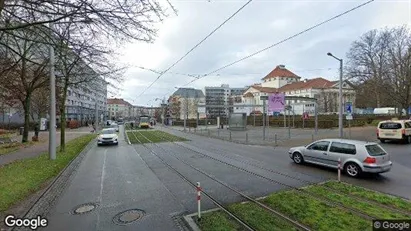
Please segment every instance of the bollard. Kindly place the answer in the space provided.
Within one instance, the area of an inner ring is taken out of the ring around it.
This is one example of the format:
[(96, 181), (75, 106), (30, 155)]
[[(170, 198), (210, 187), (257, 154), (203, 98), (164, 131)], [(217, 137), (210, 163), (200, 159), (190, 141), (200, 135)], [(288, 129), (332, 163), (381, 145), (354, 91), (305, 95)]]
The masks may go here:
[(246, 133), (246, 144), (248, 144), (248, 133)]
[(340, 182), (341, 174), (341, 160), (339, 157), (338, 162), (338, 182)]
[(197, 192), (197, 204), (198, 206), (197, 205), (198, 209), (198, 220), (201, 220), (201, 191), (200, 182), (197, 182), (197, 188), (196, 186)]
[(275, 142), (275, 146), (277, 146), (277, 134), (275, 134), (274, 140)]
[(229, 138), (231, 142), (232, 140), (232, 135), (230, 130), (229, 134)]
[(314, 134), (312, 134), (312, 142), (314, 142)]

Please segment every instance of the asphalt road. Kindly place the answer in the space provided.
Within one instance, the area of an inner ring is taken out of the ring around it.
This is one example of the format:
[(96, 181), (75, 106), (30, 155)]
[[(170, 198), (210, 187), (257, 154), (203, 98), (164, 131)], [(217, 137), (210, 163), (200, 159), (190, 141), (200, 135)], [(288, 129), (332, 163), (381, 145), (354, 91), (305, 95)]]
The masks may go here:
[[(193, 183), (200, 182), (203, 189), (223, 203), (230, 203), (242, 200), (242, 197), (209, 177), (214, 177), (224, 184), (227, 184), (251, 197), (259, 197), (288, 186), (298, 187), (328, 179), (335, 179), (337, 175), (334, 171), (318, 167), (295, 165), (289, 157), (286, 148), (278, 148), (258, 146), (242, 145), (166, 129), (168, 132), (187, 137), (192, 141), (176, 143), (161, 143), (157, 145), (148, 145), (150, 150), (141, 145), (128, 145), (120, 135), (122, 140), (118, 146), (106, 147), (95, 147), (90, 150), (81, 164), (74, 178), (50, 213), (48, 230), (64, 230), (68, 227), (72, 230), (179, 230), (174, 217), (181, 214), (196, 212), (196, 193), (195, 188), (166, 166), (161, 160), (167, 163)], [(362, 179), (354, 179), (343, 177), (344, 181), (401, 196), (411, 199), (411, 180), (407, 179), (411, 175), (410, 160), (410, 146), (385, 144), (386, 149), (391, 152), (394, 167), (392, 171), (377, 177), (370, 177)], [(113, 222), (114, 215), (130, 209), (144, 210), (144, 215), (140, 219), (127, 225), (118, 225)], [(77, 206), (85, 203), (94, 203), (98, 206), (91, 212), (75, 216), (72, 212)], [(216, 207), (203, 196), (202, 205), (203, 210)], [(253, 175), (237, 168), (243, 168), (260, 176)], [(272, 169), (271, 173), (261, 168)]]

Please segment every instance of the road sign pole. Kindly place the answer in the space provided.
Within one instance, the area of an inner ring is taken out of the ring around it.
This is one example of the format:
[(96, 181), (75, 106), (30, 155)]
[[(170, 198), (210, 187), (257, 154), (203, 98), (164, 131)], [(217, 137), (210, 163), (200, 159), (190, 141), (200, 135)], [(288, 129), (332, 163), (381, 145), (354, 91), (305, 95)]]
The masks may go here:
[(265, 132), (266, 134), (265, 127), (265, 119), (266, 105), (266, 101), (264, 98), (263, 103), (263, 116), (262, 114), (263, 118), (262, 117), (263, 121), (263, 140), (265, 140)]

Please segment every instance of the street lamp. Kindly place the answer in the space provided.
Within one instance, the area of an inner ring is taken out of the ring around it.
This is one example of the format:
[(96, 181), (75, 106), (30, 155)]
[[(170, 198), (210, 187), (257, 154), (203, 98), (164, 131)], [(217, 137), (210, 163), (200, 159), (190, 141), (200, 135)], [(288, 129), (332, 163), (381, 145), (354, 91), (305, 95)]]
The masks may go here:
[(332, 53), (328, 52), (327, 55), (331, 57), (332, 57), (340, 62), (340, 68), (339, 87), (339, 137), (342, 138), (343, 138), (343, 99), (342, 91), (343, 77), (343, 59), (338, 58), (333, 55)]

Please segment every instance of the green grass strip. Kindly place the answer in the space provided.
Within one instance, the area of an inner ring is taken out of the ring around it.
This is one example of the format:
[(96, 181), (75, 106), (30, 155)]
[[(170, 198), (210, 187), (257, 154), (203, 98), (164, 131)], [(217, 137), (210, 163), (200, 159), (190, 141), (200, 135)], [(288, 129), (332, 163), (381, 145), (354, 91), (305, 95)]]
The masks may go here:
[[(210, 213), (206, 213), (202, 215), (202, 219), (199, 221), (197, 221), (197, 224), (201, 230), (206, 231), (234, 231), (241, 230), (241, 225), (236, 222), (230, 218), (225, 212), (219, 211), (218, 211)], [(193, 217), (193, 219), (198, 219), (195, 217)]]
[(66, 143), (66, 152), (64, 153), (57, 152), (57, 156), (56, 160), (49, 160), (48, 153), (44, 153), (37, 157), (33, 158), (16, 161), (1, 167), (0, 168), (0, 211), (4, 211), (11, 207), (11, 206), (24, 199), (31, 194), (41, 189), (45, 182), (58, 175), (62, 169), (84, 149), (86, 145), (96, 137), (95, 133), (94, 134), (85, 135), (72, 140)]
[[(131, 143), (134, 144), (148, 143), (153, 142), (153, 143), (168, 142), (186, 141), (188, 140), (181, 137), (175, 136), (171, 134), (161, 131), (155, 130), (151, 131), (147, 131), (141, 130), (139, 131), (133, 131), (127, 132), (127, 134)], [(150, 141), (146, 140), (149, 139)]]
[(351, 194), (362, 198), (380, 203), (389, 206), (411, 212), (411, 201), (398, 197), (374, 191), (357, 186), (347, 184), (334, 181), (330, 181), (323, 184), (326, 186), (337, 190), (341, 192)]
[(305, 190), (321, 196), (335, 202), (338, 202), (348, 207), (355, 209), (375, 218), (380, 219), (402, 219), (411, 218), (411, 217), (392, 211), (376, 205), (371, 205), (367, 202), (361, 201), (351, 197), (333, 192), (324, 187), (314, 186), (316, 187), (309, 187), (305, 189)]
[(261, 201), (269, 206), (308, 226), (313, 230), (323, 231), (336, 230), (372, 230), (371, 222), (352, 213), (337, 207), (331, 207), (325, 203), (308, 196), (304, 195), (297, 191), (291, 190), (272, 194)]

